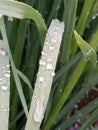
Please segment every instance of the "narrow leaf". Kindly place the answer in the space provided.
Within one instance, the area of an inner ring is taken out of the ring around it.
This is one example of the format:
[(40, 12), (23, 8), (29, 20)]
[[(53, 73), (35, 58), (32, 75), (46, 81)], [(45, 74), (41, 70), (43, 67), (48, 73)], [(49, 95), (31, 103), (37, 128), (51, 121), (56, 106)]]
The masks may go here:
[(83, 40), (79, 34), (75, 31), (74, 30), (74, 35), (76, 39), (76, 41), (82, 52), (85, 58), (86, 59), (93, 63), (94, 64), (96, 64), (97, 56), (95, 51), (87, 42)]
[(32, 86), (29, 80), (28, 79), (20, 70), (16, 69), (17, 73), (21, 78), (21, 80), (22, 78), (24, 82), (28, 85), (32, 92), (33, 92)]

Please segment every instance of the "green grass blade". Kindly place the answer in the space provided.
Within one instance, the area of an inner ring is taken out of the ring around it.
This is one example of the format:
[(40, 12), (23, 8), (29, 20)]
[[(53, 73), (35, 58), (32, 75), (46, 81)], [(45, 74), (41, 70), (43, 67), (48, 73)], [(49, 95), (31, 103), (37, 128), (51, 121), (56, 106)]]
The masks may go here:
[(76, 27), (77, 32), (81, 35), (83, 35), (87, 22), (90, 12), (91, 8), (92, 8), (93, 4), (95, 1), (96, 0), (85, 0), (84, 3), (81, 13), (78, 23)]
[(92, 62), (94, 64), (96, 64), (97, 58), (97, 56), (95, 50), (90, 46), (92, 45), (90, 45), (80, 37), (80, 35), (75, 31), (74, 30), (74, 35), (76, 39), (76, 41), (82, 52), (84, 56), (84, 59), (85, 57), (87, 61), (88, 60)]
[(71, 45), (71, 41), (74, 27), (76, 19), (76, 12), (78, 0), (73, 1), (75, 0), (70, 0), (69, 4), (70, 2), (69, 8), (70, 6), (69, 10), (69, 14), (67, 20), (68, 18), (67, 23), (67, 27), (65, 29), (64, 35), (62, 43), (62, 50), (61, 61), (61, 65), (65, 63), (65, 61), (68, 61), (69, 59), (70, 49)]
[[(49, 130), (51, 125), (52, 125), (54, 120), (62, 107), (67, 99), (68, 99), (69, 96), (77, 82), (83, 72), (85, 67), (86, 67), (87, 63), (86, 59), (85, 61), (84, 58), (81, 58), (78, 64), (72, 74), (69, 81), (66, 86), (61, 95), (57, 103), (53, 109), (44, 127), (44, 130)], [(93, 41), (93, 44), (96, 44), (96, 48), (98, 45), (98, 31), (95, 32), (97, 33), (95, 33), (91, 42), (91, 46), (92, 44)], [(93, 39), (97, 39), (95, 40), (97, 41), (94, 40), (94, 43), (93, 40)]]
[(39, 32), (40, 38), (42, 44), (42, 46), (45, 38), (46, 32), (47, 31), (46, 26), (42, 17), (35, 9), (28, 5), (21, 2), (9, 0), (0, 0), (0, 13), (4, 15), (17, 18), (21, 19), (28, 18), (26, 19), (31, 19), (35, 22)]
[[(86, 121), (80, 128), (79, 130), (84, 130), (90, 126), (92, 124), (98, 119), (98, 108), (97, 108), (90, 114), (90, 118), (87, 120)], [(96, 101), (94, 105), (95, 107), (96, 103), (98, 106), (98, 101)]]
[(62, 66), (61, 67), (56, 73), (55, 78), (54, 76), (54, 81), (55, 83), (58, 79), (59, 81), (59, 78), (71, 68), (80, 58), (81, 57), (81, 53), (79, 53), (71, 59), (65, 64)]
[[(75, 28), (77, 32), (78, 32), (80, 36), (82, 36), (85, 30), (88, 23), (88, 20), (91, 15), (92, 8), (95, 1), (96, 0), (85, 0), (84, 3), (82, 10), (77, 23), (76, 28)], [(71, 55), (74, 55), (76, 52), (78, 48), (78, 47), (74, 38), (72, 40), (72, 46)]]
[(32, 86), (30, 82), (26, 76), (20, 71), (17, 69), (16, 70), (17, 74), (21, 77), (21, 80), (22, 78), (24, 82), (28, 85), (32, 92), (33, 92)]
[(82, 87), (78, 93), (66, 104), (67, 105), (63, 107), (63, 108), (58, 115), (55, 121), (58, 123), (64, 116), (64, 115), (68, 115), (66, 114), (71, 111), (73, 107), (79, 100), (80, 99), (92, 88), (94, 87), (92, 86), (95, 86), (98, 82), (98, 67), (95, 67), (97, 68), (93, 71), (94, 72), (88, 75), (86, 75), (85, 79), (86, 78), (84, 83), (83, 81)]
[[(98, 98), (97, 98), (91, 102), (83, 108), (77, 112), (71, 117), (68, 119), (62, 121), (64, 122), (60, 124), (62, 125), (57, 126), (59, 127), (53, 130), (58, 130), (59, 129), (64, 130), (71, 126), (73, 124), (79, 119), (83, 119), (85, 116), (91, 112), (97, 107), (98, 103)], [(86, 128), (83, 127), (83, 128), (83, 129), (80, 130), (84, 130), (88, 127), (86, 126), (85, 127)], [(83, 124), (83, 125), (84, 126), (84, 124), (86, 124), (86, 125), (88, 124), (84, 123)], [(90, 124), (91, 126), (91, 122), (89, 122)], [(97, 112), (98, 114), (98, 109)], [(98, 116), (97, 114), (96, 116)], [(88, 121), (87, 120), (87, 122), (88, 122)], [(89, 123), (88, 125), (89, 126)]]

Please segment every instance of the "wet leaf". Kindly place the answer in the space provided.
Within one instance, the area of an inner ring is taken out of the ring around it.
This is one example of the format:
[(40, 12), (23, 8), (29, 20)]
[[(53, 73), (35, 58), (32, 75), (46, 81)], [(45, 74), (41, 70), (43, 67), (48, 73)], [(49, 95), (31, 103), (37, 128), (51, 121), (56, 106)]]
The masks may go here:
[(89, 60), (91, 63), (96, 64), (97, 58), (96, 52), (95, 51), (86, 41), (82, 39), (80, 35), (75, 31), (74, 30), (74, 35), (77, 43), (81, 50), (86, 60)]

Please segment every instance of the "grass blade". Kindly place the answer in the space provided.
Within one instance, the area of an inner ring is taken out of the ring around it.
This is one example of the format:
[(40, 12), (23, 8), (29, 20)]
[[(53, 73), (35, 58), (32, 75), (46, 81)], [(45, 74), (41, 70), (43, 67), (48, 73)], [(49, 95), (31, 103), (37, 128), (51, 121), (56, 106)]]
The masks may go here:
[(21, 2), (9, 0), (0, 0), (0, 13), (4, 15), (17, 18), (21, 19), (28, 18), (26, 19), (31, 19), (35, 22), (39, 32), (41, 43), (43, 44), (45, 38), (46, 32), (47, 31), (46, 26), (42, 17), (35, 9), (28, 5)]
[(0, 124), (0, 130), (8, 130), (9, 122), (9, 112), (10, 96), (10, 69), (9, 58), (6, 52), (4, 47), (2, 47), (4, 43), (4, 41), (3, 41), (1, 42), (0, 43), (0, 119), (1, 117)]
[(57, 59), (60, 46), (62, 38), (62, 36), (64, 29), (64, 24), (59, 22), (58, 20), (53, 20), (48, 31), (47, 36), (45, 40), (45, 44), (42, 52), (42, 56), (40, 61), (39, 64), (39, 70), (37, 76), (37, 78), (35, 86), (34, 93), (32, 99), (31, 105), (28, 117), (25, 130), (39, 130), (40, 126), (44, 116), (44, 114), (48, 100), (51, 88), (53, 78), (56, 64)]
[(14, 64), (12, 56), (10, 50), (7, 38), (5, 28), (4, 21), (3, 17), (1, 17), (0, 22), (0, 27), (4, 42), (6, 46), (6, 50), (8, 54), (11, 64), (12, 70), (14, 76), (15, 82), (16, 83), (20, 98), (25, 112), (26, 116), (28, 115), (28, 110), (27, 106), (23, 92), (20, 80), (17, 74), (15, 65)]

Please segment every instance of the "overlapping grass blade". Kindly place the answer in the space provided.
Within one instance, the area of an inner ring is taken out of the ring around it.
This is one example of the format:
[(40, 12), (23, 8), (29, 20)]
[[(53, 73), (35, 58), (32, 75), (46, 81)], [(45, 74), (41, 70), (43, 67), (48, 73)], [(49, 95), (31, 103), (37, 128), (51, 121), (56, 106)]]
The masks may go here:
[(0, 22), (0, 27), (4, 42), (6, 46), (6, 49), (10, 60), (13, 73), (13, 74), (17, 88), (20, 96), (20, 98), (22, 102), (22, 103), (26, 116), (28, 115), (28, 110), (27, 106), (23, 92), (20, 80), (17, 74), (15, 65), (14, 64), (13, 60), (9, 46), (7, 37), (5, 28), (4, 21), (3, 17), (1, 17)]
[[(80, 77), (83, 72), (85, 67), (86, 67), (87, 63), (86, 59), (85, 61), (84, 58), (81, 58), (75, 69), (72, 74), (69, 81), (66, 86), (61, 95), (57, 103), (53, 109), (48, 119), (48, 120), (45, 125), (44, 130), (49, 130), (50, 126), (52, 125), (53, 121), (56, 117), (60, 110), (64, 104), (65, 102), (68, 98), (73, 89)], [(91, 45), (95, 44), (97, 45), (95, 45), (97, 49), (98, 45), (98, 30), (97, 30), (92, 39), (91, 44)], [(96, 38), (96, 42), (95, 40)]]
[(0, 0), (0, 13), (4, 15), (17, 18), (22, 19), (26, 18), (28, 19), (32, 19), (36, 24), (37, 28), (39, 32), (41, 43), (43, 44), (45, 38), (46, 32), (47, 31), (46, 26), (42, 17), (36, 10), (28, 5), (21, 2), (9, 0)]

